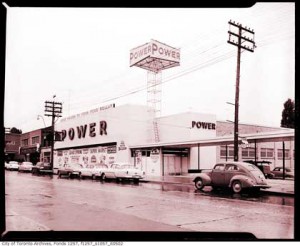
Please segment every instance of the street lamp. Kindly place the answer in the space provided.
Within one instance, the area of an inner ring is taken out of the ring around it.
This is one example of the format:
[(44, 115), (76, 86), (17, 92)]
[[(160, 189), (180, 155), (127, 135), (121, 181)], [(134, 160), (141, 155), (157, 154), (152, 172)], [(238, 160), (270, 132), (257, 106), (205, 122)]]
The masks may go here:
[(42, 115), (38, 115), (37, 118), (38, 121), (41, 117), (42, 118), (44, 125), (46, 128), (45, 120), (44, 122), (44, 117)]

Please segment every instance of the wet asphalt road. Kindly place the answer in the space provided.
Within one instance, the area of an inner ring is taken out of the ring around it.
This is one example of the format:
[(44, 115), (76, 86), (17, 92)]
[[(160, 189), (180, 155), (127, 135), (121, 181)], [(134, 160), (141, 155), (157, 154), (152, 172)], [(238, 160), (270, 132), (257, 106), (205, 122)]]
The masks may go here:
[(59, 179), (55, 176), (39, 176), (11, 171), (5, 171), (6, 183), (6, 212), (7, 230), (29, 230), (33, 231), (40, 230), (70, 231), (74, 230), (87, 231), (191, 231), (252, 232), (257, 238), (282, 239), (294, 238), (294, 200), (290, 197), (273, 196), (262, 194), (247, 194), (237, 195), (227, 191), (195, 191), (193, 185), (178, 185), (146, 183), (135, 184), (72, 179)]

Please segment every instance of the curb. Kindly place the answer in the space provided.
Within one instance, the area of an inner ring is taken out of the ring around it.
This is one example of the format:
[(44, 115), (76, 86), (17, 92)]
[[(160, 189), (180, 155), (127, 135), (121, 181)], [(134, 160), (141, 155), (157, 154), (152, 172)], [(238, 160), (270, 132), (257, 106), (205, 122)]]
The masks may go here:
[[(143, 179), (145, 180), (140, 180), (140, 182), (149, 183), (167, 184), (184, 185), (192, 185), (193, 187), (193, 184), (189, 183), (184, 183), (168, 181), (149, 180)], [(261, 189), (260, 192), (276, 195), (281, 195), (294, 197), (294, 193), (286, 192), (274, 191), (265, 189)]]

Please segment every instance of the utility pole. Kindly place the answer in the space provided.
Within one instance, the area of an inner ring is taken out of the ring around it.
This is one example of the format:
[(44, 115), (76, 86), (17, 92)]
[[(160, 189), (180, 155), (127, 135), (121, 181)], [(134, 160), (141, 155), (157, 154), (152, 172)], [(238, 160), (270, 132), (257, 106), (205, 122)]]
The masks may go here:
[[(238, 161), (239, 157), (238, 156), (238, 141), (239, 131), (238, 127), (239, 115), (239, 90), (240, 90), (239, 86), (240, 82), (240, 66), (241, 50), (243, 49), (252, 52), (254, 52), (254, 48), (256, 48), (254, 40), (254, 30), (247, 27), (243, 27), (242, 24), (233, 22), (231, 20), (227, 23), (229, 23), (229, 38), (227, 42), (238, 47), (237, 56), (237, 63), (236, 82), (235, 105), (235, 109), (234, 132), (234, 161)], [(245, 32), (248, 35), (253, 35), (253, 37), (251, 38), (245, 36)], [(231, 27), (235, 29), (235, 31), (231, 31)], [(245, 43), (246, 41), (246, 44), (242, 44)]]
[[(49, 116), (52, 117), (51, 134), (51, 161), (50, 166), (51, 164), (51, 169), (53, 169), (53, 153), (54, 149), (55, 133), (55, 127), (54, 129), (55, 119), (57, 117), (63, 117), (61, 116), (62, 112), (62, 104), (61, 102), (49, 101), (45, 101), (45, 116)], [(46, 114), (49, 113), (51, 114)]]

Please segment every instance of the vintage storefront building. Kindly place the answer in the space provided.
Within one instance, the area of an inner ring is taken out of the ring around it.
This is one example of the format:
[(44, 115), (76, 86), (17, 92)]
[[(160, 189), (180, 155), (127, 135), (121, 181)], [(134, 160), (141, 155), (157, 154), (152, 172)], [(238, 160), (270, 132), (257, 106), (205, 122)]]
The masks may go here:
[(35, 164), (39, 161), (51, 162), (50, 161), (50, 153), (51, 151), (49, 138), (48, 137), (51, 132), (51, 127), (47, 127), (21, 134), (20, 141), (20, 148), (19, 153), (23, 160), (25, 161), (29, 161)]
[[(201, 145), (201, 149), (197, 144), (189, 145), (184, 143), (209, 140), (232, 136), (233, 127), (232, 123), (217, 121), (215, 115), (189, 112), (160, 117), (154, 119), (152, 111), (143, 105), (133, 105), (127, 104), (116, 107), (112, 104), (61, 119), (55, 126), (55, 130), (62, 133), (62, 141), (54, 143), (54, 171), (65, 163), (79, 163), (83, 164), (94, 163), (104, 163), (108, 165), (117, 162), (130, 162), (142, 170), (148, 175), (158, 176), (165, 175), (185, 175), (191, 170), (199, 168), (204, 169), (210, 168), (219, 160), (233, 160), (233, 145)], [(270, 160), (273, 166), (282, 165), (282, 142), (265, 142), (257, 144), (256, 151), (253, 151), (253, 144), (239, 147), (239, 156), (241, 161), (255, 158), (254, 153), (256, 154), (256, 158)], [(282, 128), (258, 126), (247, 124), (240, 124), (240, 134), (256, 133), (260, 134), (285, 130)], [(287, 166), (294, 167), (294, 142), (290, 141), (285, 144)], [(153, 138), (149, 141), (149, 129), (153, 129)], [(153, 142), (154, 135), (159, 135), (159, 142)]]

